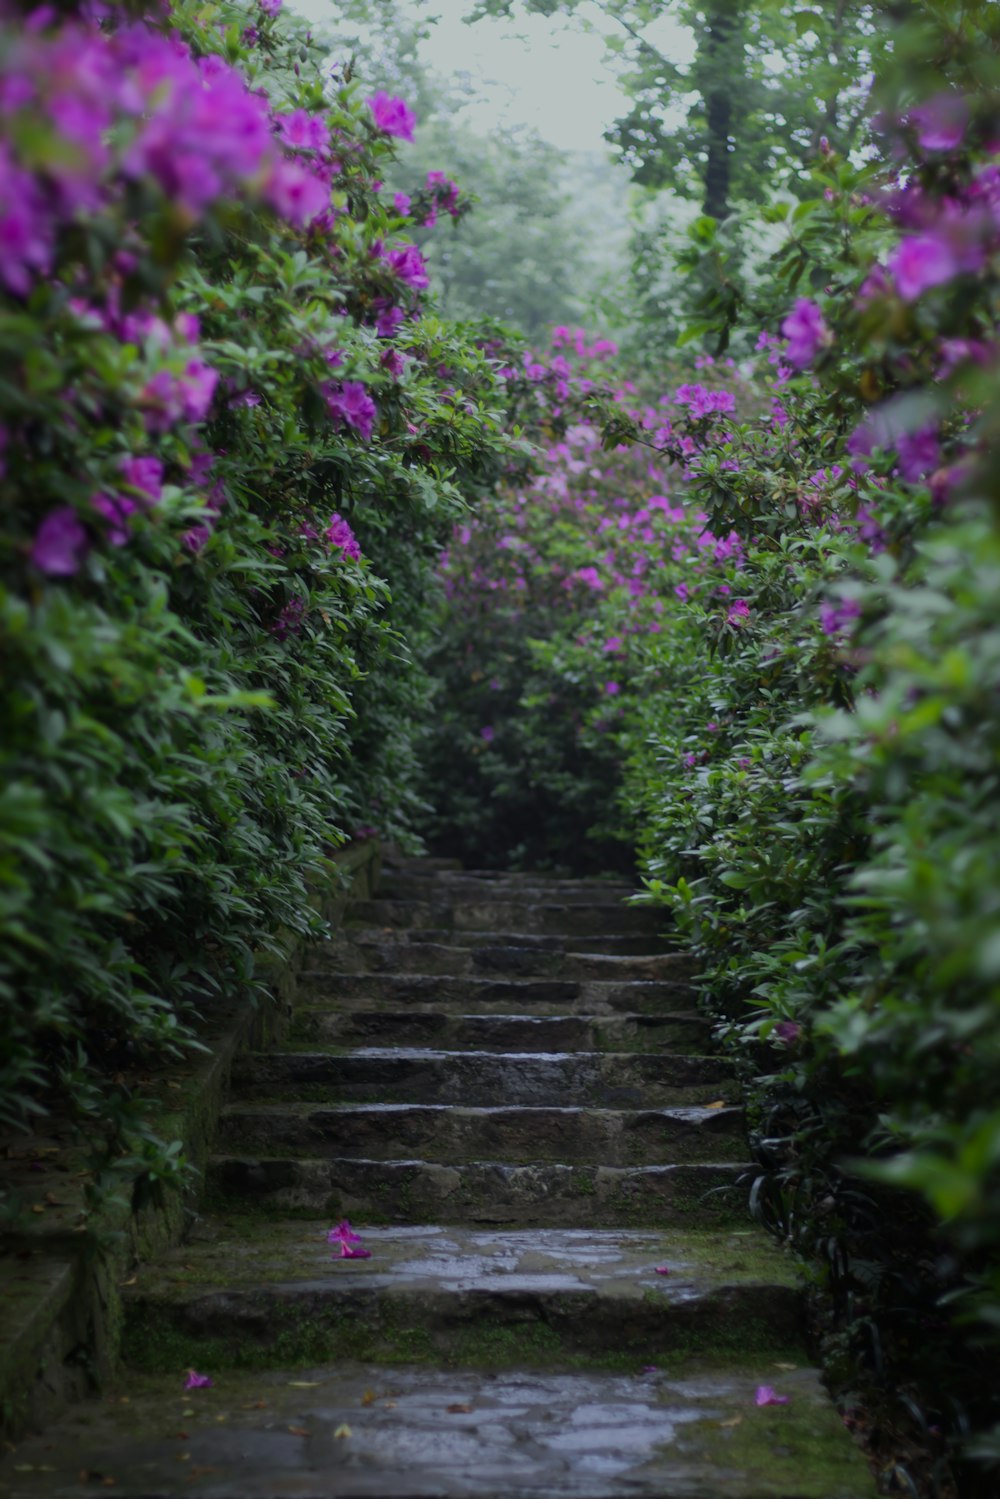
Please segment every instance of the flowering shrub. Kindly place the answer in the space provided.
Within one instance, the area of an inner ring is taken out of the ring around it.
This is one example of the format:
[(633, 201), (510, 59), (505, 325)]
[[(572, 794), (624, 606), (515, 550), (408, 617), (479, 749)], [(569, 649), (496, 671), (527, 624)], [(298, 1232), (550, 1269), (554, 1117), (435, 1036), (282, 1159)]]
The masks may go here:
[(217, 996), (254, 988), (254, 953), (314, 924), (307, 885), (326, 871), (329, 853), (362, 823), (405, 833), (415, 805), (413, 721), (427, 689), (406, 648), (421, 620), (435, 557), (453, 518), (495, 474), (504, 453), (490, 360), (421, 305), (427, 277), (397, 208), (379, 199), (381, 164), (415, 125), (407, 104), (325, 77), (323, 53), (272, 4), (178, 6), (159, 22), (35, 12), (23, 21), (0, 17), (0, 370), (0, 444), (5, 524), (0, 546), (0, 632), (4, 657), (0, 794), (0, 1098), (5, 1122), (23, 1125), (58, 1099), (113, 1159), (132, 1141), (131, 1169), (169, 1177), (179, 1160), (158, 1137), (142, 1081), (151, 1060), (181, 1053)]
[[(849, 1316), (841, 1378), (852, 1382), (862, 1353), (937, 1427), (986, 1464), (1000, 1461), (992, 1364), (1000, 1306), (1000, 1123), (993, 1080), (1000, 1037), (995, 877), (1000, 851), (997, 720), (996, 332), (1000, 282), (995, 11), (973, 4), (957, 20), (928, 5), (894, 35), (868, 165), (849, 164), (824, 147), (815, 162), (815, 198), (765, 211), (788, 237), (753, 290), (753, 319), (707, 229), (700, 333), (756, 354), (733, 367), (710, 357), (645, 401), (624, 387), (612, 396), (603, 453), (585, 428), (552, 434), (534, 490), (506, 490), (496, 533), (466, 527), (449, 550), (449, 579), (463, 616), (479, 608), (485, 623), (465, 661), (463, 725), (477, 790), (492, 789), (490, 848), (568, 860), (574, 828), (607, 827), (637, 843), (649, 899), (703, 963), (705, 998), (757, 1085), (758, 1207), (822, 1265)], [(508, 807), (534, 832), (505, 846)], [(964, 1472), (967, 1493), (992, 1492), (996, 1475)], [(475, 798), (457, 789), (450, 804), (460, 824)], [(641, 444), (629, 458), (613, 447), (627, 438)], [(658, 496), (670, 510), (648, 516)]]

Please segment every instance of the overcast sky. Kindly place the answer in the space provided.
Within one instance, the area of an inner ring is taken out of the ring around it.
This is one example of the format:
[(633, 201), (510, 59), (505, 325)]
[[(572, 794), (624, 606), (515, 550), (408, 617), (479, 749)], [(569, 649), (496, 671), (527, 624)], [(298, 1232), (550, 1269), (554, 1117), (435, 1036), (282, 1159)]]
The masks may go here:
[[(529, 126), (563, 150), (604, 150), (602, 133), (622, 111), (622, 98), (606, 62), (600, 35), (587, 34), (577, 22), (566, 22), (565, 18), (521, 15), (510, 21), (484, 20), (468, 27), (461, 18), (472, 8), (472, 0), (399, 0), (399, 9), (424, 20), (439, 16), (423, 54), (435, 73), (447, 77), (468, 72), (475, 81), (477, 97), (460, 114), (477, 133), (486, 133), (497, 124)], [(648, 38), (679, 62), (690, 57), (691, 37), (665, 16), (647, 31)], [(317, 23), (331, 16), (330, 0), (288, 0), (291, 9)], [(580, 11), (600, 21), (597, 6), (584, 4)]]

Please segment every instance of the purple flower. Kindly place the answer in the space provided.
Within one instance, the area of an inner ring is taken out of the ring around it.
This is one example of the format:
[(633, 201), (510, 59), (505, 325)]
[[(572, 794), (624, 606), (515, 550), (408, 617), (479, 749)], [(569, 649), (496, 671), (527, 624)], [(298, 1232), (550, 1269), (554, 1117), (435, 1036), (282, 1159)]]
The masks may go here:
[(790, 1397), (784, 1395), (778, 1395), (772, 1387), (767, 1385), (762, 1385), (756, 1389), (755, 1403), (758, 1407), (788, 1404)]
[(801, 369), (811, 364), (819, 350), (832, 342), (832, 335), (825, 322), (820, 308), (815, 302), (804, 298), (799, 298), (781, 326), (781, 333), (788, 341), (786, 355), (790, 363)]
[(416, 246), (408, 245), (391, 251), (385, 258), (386, 263), (398, 278), (415, 289), (420, 290), (427, 288), (429, 281), (424, 260)]
[(902, 433), (897, 442), (900, 475), (908, 482), (917, 483), (940, 466), (942, 455), (936, 427), (928, 426), (911, 433)]
[(402, 192), (396, 192), (393, 197), (393, 207), (395, 212), (402, 217), (406, 217), (410, 215), (412, 201), (409, 195)]
[(750, 616), (750, 608), (745, 600), (736, 600), (730, 607), (726, 615), (727, 622), (735, 627), (740, 627)]
[(366, 442), (371, 439), (378, 408), (362, 382), (346, 382), (342, 385), (328, 384), (321, 388), (327, 408), (337, 425), (345, 424), (357, 431)]
[(212, 1387), (213, 1383), (211, 1377), (199, 1373), (192, 1368), (190, 1368), (186, 1371), (187, 1377), (184, 1387), (185, 1391), (196, 1389)]
[(861, 605), (857, 600), (845, 599), (837, 603), (827, 602), (822, 605), (820, 611), (820, 624), (824, 634), (831, 636), (839, 633), (861, 615)]
[(614, 696), (619, 694), (621, 689), (619, 683), (613, 680), (605, 683), (604, 689), (606, 694), (610, 696)]
[(361, 558), (361, 550), (356, 538), (348, 522), (337, 513), (333, 513), (324, 535), (329, 545), (340, 549), (345, 557), (358, 562)]
[(328, 126), (322, 116), (309, 114), (305, 109), (298, 109), (289, 114), (276, 116), (276, 121), (279, 137), (283, 144), (294, 149), (309, 150), (322, 150), (329, 146), (330, 138)]
[(376, 128), (386, 134), (412, 142), (416, 116), (400, 97), (391, 97), (383, 91), (379, 91), (367, 102), (372, 114)]
[(277, 16), (281, 12), (283, 0), (258, 0), (259, 8), (264, 15), (271, 17)]
[(402, 308), (390, 306), (379, 311), (376, 321), (376, 334), (381, 337), (392, 338), (405, 318), (405, 314)]
[(88, 537), (74, 510), (69, 507), (61, 507), (49, 512), (38, 529), (30, 553), (34, 566), (47, 575), (53, 577), (74, 575), (79, 569), (89, 549)]
[(162, 496), (163, 466), (160, 460), (152, 456), (127, 457), (121, 464), (121, 477), (124, 482), (139, 492), (140, 502), (148, 507), (157, 504)]
[(613, 636), (606, 640), (603, 646), (603, 652), (607, 654), (613, 654), (621, 651), (623, 643), (621, 637)]
[(956, 149), (962, 142), (968, 122), (969, 112), (966, 102), (961, 96), (950, 92), (941, 92), (909, 112), (909, 123), (916, 127), (918, 143), (927, 151), (950, 151)]
[(926, 289), (951, 281), (962, 267), (954, 245), (946, 234), (932, 232), (910, 236), (904, 239), (890, 258), (889, 269), (893, 275), (897, 292), (906, 301), (916, 300)]
[(371, 1251), (362, 1248), (360, 1236), (353, 1231), (348, 1220), (344, 1220), (328, 1232), (327, 1239), (330, 1244), (340, 1244), (340, 1258), (366, 1258), (371, 1257)]
[(281, 160), (275, 164), (265, 188), (266, 199), (280, 216), (296, 227), (306, 227), (329, 207), (330, 187), (302, 163), (294, 160)]
[(0, 144), (0, 281), (15, 294), (26, 295), (30, 289), (33, 273), (47, 271), (52, 257), (52, 222), (34, 178), (14, 165), (6, 147)]
[(91, 496), (91, 505), (107, 522), (107, 539), (114, 546), (124, 545), (129, 539), (130, 532), (128, 518), (137, 508), (135, 501), (123, 496), (99, 493)]
[(797, 1041), (803, 1028), (798, 1022), (784, 1020), (777, 1023), (773, 1028), (772, 1034), (785, 1044), (790, 1045)]
[(491, 726), (483, 726), (480, 731), (480, 736), (484, 741), (488, 743), (493, 741), (495, 737), (495, 729)]

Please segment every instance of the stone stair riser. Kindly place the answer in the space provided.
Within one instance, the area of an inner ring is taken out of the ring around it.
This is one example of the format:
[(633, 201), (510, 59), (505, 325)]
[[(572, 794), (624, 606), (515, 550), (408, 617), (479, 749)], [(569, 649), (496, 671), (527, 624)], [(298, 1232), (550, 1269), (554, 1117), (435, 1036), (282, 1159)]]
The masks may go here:
[(207, 1172), (208, 1195), (221, 1208), (246, 1211), (247, 1205), (276, 1214), (370, 1222), (508, 1225), (517, 1229), (648, 1226), (683, 1230), (741, 1226), (748, 1222), (747, 1198), (753, 1168), (747, 1163), (711, 1163), (639, 1168), (556, 1165), (513, 1166), (496, 1163), (448, 1165), (416, 1161), (383, 1161), (252, 1158), (214, 1157)]
[(653, 1298), (602, 1298), (587, 1289), (432, 1290), (388, 1291), (344, 1278), (338, 1284), (309, 1283), (210, 1293), (185, 1303), (135, 1298), (128, 1307), (124, 1350), (130, 1366), (138, 1370), (160, 1365), (156, 1351), (167, 1345), (175, 1367), (264, 1368), (320, 1361), (433, 1359), (446, 1365), (476, 1368), (480, 1360), (497, 1365), (498, 1331), (506, 1331), (511, 1364), (550, 1368), (573, 1367), (581, 1356), (598, 1361), (624, 1355), (669, 1367), (672, 1359), (730, 1357), (753, 1346), (763, 1362), (798, 1346), (802, 1336), (801, 1297), (791, 1288), (767, 1285), (726, 1286), (672, 1300), (667, 1290)]
[(436, 904), (421, 901), (376, 899), (357, 903), (352, 910), (352, 921), (393, 928), (449, 928), (454, 931), (487, 932), (498, 929), (545, 935), (563, 935), (619, 937), (646, 935), (655, 940), (664, 925), (663, 913), (648, 909), (601, 905), (594, 906), (503, 902)]
[[(520, 882), (483, 881), (455, 875), (431, 881), (425, 877), (397, 875), (380, 883), (377, 899), (393, 900), (468, 902), (478, 907), (490, 904), (542, 904), (577, 905), (621, 911), (644, 909), (627, 905), (629, 897), (637, 892), (625, 885), (603, 887), (570, 881), (543, 885)], [(670, 919), (661, 907), (660, 922)]]
[(465, 1014), (477, 1011), (515, 1013), (538, 1007), (557, 1015), (636, 1013), (690, 1009), (691, 994), (687, 986), (658, 981), (635, 980), (623, 983), (592, 980), (507, 979), (483, 977), (458, 978), (419, 974), (325, 974), (306, 970), (300, 975), (297, 987), (299, 1002), (304, 1005), (327, 1005), (338, 1010), (364, 1005), (399, 1007), (421, 1004)]
[(646, 980), (690, 985), (697, 966), (685, 955), (666, 954), (586, 952), (506, 943), (500, 945), (400, 940), (401, 934), (358, 928), (354, 940), (343, 938), (313, 947), (304, 969), (309, 972), (377, 973), (529, 979), (566, 980), (592, 979), (607, 982)]
[(377, 1106), (290, 1110), (233, 1106), (222, 1116), (217, 1147), (228, 1155), (248, 1152), (272, 1156), (357, 1157), (369, 1160), (419, 1159), (432, 1162), (479, 1161), (594, 1163), (610, 1166), (655, 1165), (667, 1160), (677, 1162), (743, 1160), (747, 1152), (742, 1110), (738, 1109), (625, 1112), (575, 1109), (455, 1108), (444, 1106)]
[(390, 1042), (407, 1047), (421, 1045), (450, 1050), (551, 1051), (708, 1050), (710, 1022), (690, 1013), (609, 1016), (553, 1014), (532, 1015), (486, 1014), (450, 1014), (439, 1009), (405, 1009), (332, 1011), (318, 1008), (298, 1010), (291, 1039), (304, 1045), (304, 1049), (386, 1044)]
[(323, 1102), (443, 1103), (470, 1106), (593, 1106), (603, 1108), (665, 1108), (735, 1100), (737, 1091), (730, 1063), (722, 1058), (639, 1054), (569, 1054), (540, 1057), (525, 1053), (505, 1055), (468, 1052), (436, 1053), (415, 1051), (397, 1054), (278, 1053), (246, 1056), (232, 1069), (235, 1092), (241, 1097), (292, 1096)]

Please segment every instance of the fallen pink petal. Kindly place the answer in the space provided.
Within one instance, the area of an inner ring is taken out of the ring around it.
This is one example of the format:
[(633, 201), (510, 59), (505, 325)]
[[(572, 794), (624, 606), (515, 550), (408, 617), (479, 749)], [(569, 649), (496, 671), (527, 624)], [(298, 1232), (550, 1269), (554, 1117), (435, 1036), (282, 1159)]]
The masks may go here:
[(670, 1274), (670, 1268), (666, 1265), (660, 1265), (655, 1267), (655, 1273), (659, 1275), (666, 1275)]
[(213, 1381), (211, 1377), (199, 1373), (192, 1368), (186, 1371), (187, 1375), (187, 1379), (184, 1386), (184, 1390), (189, 1390), (212, 1387)]
[(789, 1403), (790, 1396), (777, 1394), (773, 1387), (766, 1385), (762, 1385), (756, 1390), (755, 1402), (758, 1407), (781, 1405)]

